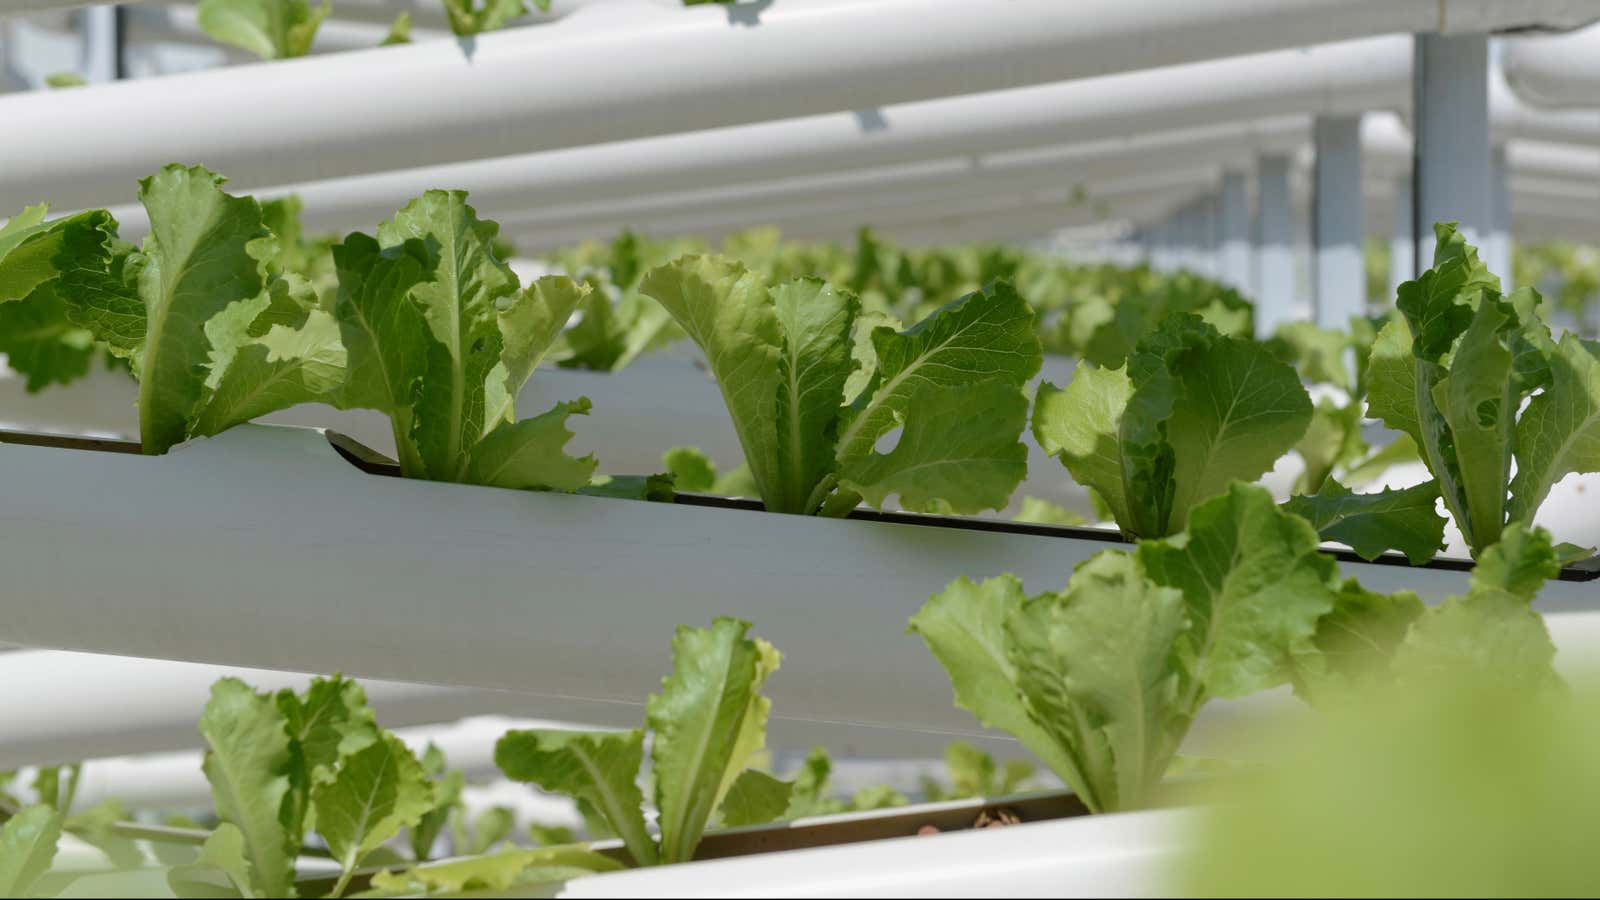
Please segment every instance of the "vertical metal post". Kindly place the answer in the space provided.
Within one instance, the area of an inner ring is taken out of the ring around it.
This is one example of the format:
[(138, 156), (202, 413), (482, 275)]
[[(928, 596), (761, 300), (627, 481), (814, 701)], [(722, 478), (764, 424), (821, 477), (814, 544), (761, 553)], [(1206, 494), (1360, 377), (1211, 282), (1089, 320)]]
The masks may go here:
[(1215, 278), (1219, 270), (1218, 250), (1219, 246), (1218, 225), (1218, 209), (1219, 201), (1215, 192), (1204, 195), (1197, 203), (1197, 222), (1200, 254), (1199, 261), (1199, 271), (1210, 278)]
[(1258, 205), (1256, 223), (1257, 267), (1256, 330), (1259, 337), (1271, 336), (1278, 325), (1293, 318), (1295, 295), (1294, 210), (1289, 177), (1291, 160), (1288, 155), (1274, 154), (1258, 158)]
[(1400, 178), (1395, 182), (1394, 191), (1392, 232), (1389, 244), (1390, 250), (1388, 295), (1385, 299), (1385, 308), (1393, 307), (1400, 285), (1415, 278), (1417, 273), (1416, 264), (1413, 187), (1411, 178)]
[(1313, 182), (1312, 217), (1315, 321), (1320, 327), (1344, 329), (1352, 316), (1365, 312), (1363, 246), (1364, 234), (1361, 153), (1361, 116), (1319, 116), (1314, 123), (1315, 164)]
[(1224, 176), (1218, 201), (1219, 277), (1222, 282), (1249, 296), (1253, 289), (1253, 256), (1250, 235), (1250, 212), (1246, 178), (1242, 172), (1228, 172)]
[(1511, 203), (1509, 187), (1509, 170), (1506, 147), (1502, 144), (1492, 148), (1491, 159), (1490, 196), (1492, 210), (1491, 229), (1485, 242), (1486, 248), (1485, 261), (1491, 271), (1500, 277), (1503, 291), (1509, 293), (1513, 288), (1513, 253), (1514, 247), (1511, 220)]
[(110, 5), (86, 7), (80, 12), (83, 41), (83, 73), (85, 80), (91, 83), (101, 83), (116, 80), (120, 75), (120, 40), (117, 7)]
[(1435, 240), (1433, 228), (1437, 222), (1458, 221), (1468, 242), (1479, 243), (1491, 232), (1493, 221), (1488, 97), (1489, 49), (1487, 34), (1446, 35), (1419, 34), (1414, 39), (1413, 114), (1415, 132), (1414, 181), (1415, 266), (1419, 272), (1431, 266)]

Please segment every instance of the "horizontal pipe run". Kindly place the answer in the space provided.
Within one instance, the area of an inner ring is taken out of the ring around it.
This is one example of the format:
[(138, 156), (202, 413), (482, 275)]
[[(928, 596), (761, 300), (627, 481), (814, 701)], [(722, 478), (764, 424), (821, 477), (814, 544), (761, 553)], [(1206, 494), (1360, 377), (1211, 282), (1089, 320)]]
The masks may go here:
[(1502, 42), (1501, 63), (1510, 87), (1522, 100), (1539, 107), (1593, 109), (1600, 100), (1600, 25), (1562, 35), (1507, 39)]
[[(493, 217), (516, 211), (612, 201), (659, 193), (666, 184), (681, 192), (914, 163), (961, 156), (1033, 151), (1054, 146), (1130, 139), (1139, 135), (1216, 127), (1221, 123), (1321, 113), (1342, 114), (1405, 106), (1410, 93), (1410, 41), (1402, 37), (1382, 37), (1085, 80), (883, 107), (859, 113), (842, 112), (546, 152), (276, 186), (247, 172), (221, 168), (242, 188), (259, 189), (263, 197), (296, 192), (305, 201), (307, 227), (315, 231), (367, 227), (390, 216), (401, 201), (431, 188), (445, 186), (471, 191), (481, 213)], [(76, 185), (33, 181), (18, 186), (11, 207), (60, 193), (57, 207), (114, 203), (131, 196), (131, 180), (92, 193)], [(0, 176), (0, 202), (13, 195)]]
[(201, 161), (254, 187), (594, 144), (851, 109), (870, 111), (886, 105), (1101, 75), (1374, 34), (1496, 27), (1570, 16), (1575, 8), (1600, 10), (1600, 3), (1555, 0), (1521, 2), (1513, 15), (1489, 0), (1219, 0), (1202, 4), (1170, 0), (1010, 0), (1003, 8), (961, 0), (791, 0), (768, 7), (701, 6), (672, 10), (638, 0), (594, 5), (550, 26), (481, 35), (462, 46), (437, 42), (149, 79), (57, 95), (27, 94), (0, 99), (0, 118), (31, 139), (0, 144), (0, 209), (45, 199), (61, 207), (100, 205), (128, 195), (132, 181), (171, 161)]
[[(315, 431), (244, 426), (156, 457), (0, 444), (0, 564), (9, 588), (0, 599), (0, 640), (28, 645), (294, 671), (343, 671), (352, 676), (513, 690), (543, 697), (539, 718), (636, 726), (641, 699), (659, 686), (675, 627), (740, 615), (785, 653), (784, 667), (770, 682), (776, 746), (822, 741), (841, 755), (938, 751), (949, 739), (985, 737), (968, 714), (952, 706), (947, 677), (904, 623), (928, 598), (956, 578), (1015, 573), (1034, 591), (1060, 586), (1078, 562), (1109, 546), (1110, 533), (1087, 538), (1041, 528), (1013, 534), (997, 525), (909, 524), (909, 520), (831, 520), (748, 511), (512, 491), (382, 477), (355, 470)], [(1371, 590), (1415, 589), (1434, 602), (1466, 588), (1465, 571), (1342, 562)], [(1593, 583), (1550, 581), (1540, 596), (1545, 611), (1593, 607)], [(83, 497), (117, 496), (117, 504), (90, 504)]]

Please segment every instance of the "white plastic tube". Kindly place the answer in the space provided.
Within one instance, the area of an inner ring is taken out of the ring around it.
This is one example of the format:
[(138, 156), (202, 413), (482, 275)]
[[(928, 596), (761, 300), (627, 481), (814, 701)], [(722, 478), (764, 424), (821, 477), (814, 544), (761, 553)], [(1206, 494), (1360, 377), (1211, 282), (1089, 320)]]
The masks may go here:
[(1564, 35), (1516, 38), (1503, 41), (1502, 63), (1509, 85), (1522, 100), (1540, 107), (1591, 109), (1600, 104), (1600, 26), (1578, 30)]
[[(554, 151), (279, 186), (253, 172), (220, 167), (242, 188), (259, 189), (264, 196), (298, 192), (306, 203), (306, 226), (314, 231), (368, 228), (388, 217), (407, 199), (435, 186), (469, 190), (481, 213), (496, 218), (523, 211), (622, 201), (671, 189), (676, 192), (715, 190), (727, 185), (788, 180), (944, 159), (1129, 139), (1161, 132), (1214, 129), (1269, 117), (1359, 113), (1374, 109), (1404, 108), (1410, 100), (1411, 42), (1403, 37), (1382, 37), (1070, 82), (890, 106), (856, 113), (843, 112)], [(114, 203), (130, 197), (131, 180), (96, 189), (84, 184), (29, 181), (8, 186), (0, 174), (0, 210), (58, 192), (57, 207)], [(141, 209), (119, 210), (119, 217), (138, 232)]]
[(643, 2), (596, 4), (550, 26), (482, 35), (464, 47), (438, 42), (182, 75), (54, 95), (28, 94), (0, 100), (0, 120), (29, 139), (0, 144), (0, 208), (19, 207), (21, 195), (67, 207), (107, 203), (129, 191), (133, 180), (173, 160), (201, 161), (254, 187), (514, 154), (1002, 89), (1368, 35), (1441, 29), (1478, 30), (1600, 15), (1598, 0), (1524, 0), (1511, 10), (1490, 0), (1100, 0), (1011, 0), (1000, 7), (963, 0), (791, 1), (763, 7), (702, 6), (671, 11)]
[[(295, 671), (342, 671), (360, 677), (516, 690), (541, 697), (540, 718), (636, 725), (640, 699), (658, 688), (676, 626), (741, 615), (785, 653), (784, 669), (770, 681), (776, 743), (820, 741), (847, 755), (877, 752), (934, 752), (954, 735), (982, 737), (968, 714), (952, 707), (947, 677), (904, 623), (927, 599), (955, 578), (1014, 573), (1035, 589), (1061, 585), (1075, 564), (1108, 546), (1100, 541), (859, 520), (836, 520), (391, 479), (357, 472), (314, 431), (244, 426), (157, 458), (0, 444), (0, 565), (8, 584), (0, 600), (0, 640), (39, 646)], [(1465, 572), (1345, 562), (1341, 568), (1378, 592), (1411, 587), (1432, 601), (1466, 588)], [(1593, 584), (1552, 581), (1541, 592), (1542, 610), (1591, 607)]]
[[(225, 677), (237, 677), (266, 692), (288, 687), (304, 689), (310, 675), (57, 651), (20, 650), (0, 653), (0, 682), (12, 688), (0, 703), (0, 770), (31, 764), (50, 764), (111, 755), (155, 752), (195, 746), (197, 721), (213, 682)], [(538, 699), (509, 692), (375, 680), (362, 682), (381, 722), (388, 728), (426, 724), (485, 714), (527, 715), (542, 705)]]

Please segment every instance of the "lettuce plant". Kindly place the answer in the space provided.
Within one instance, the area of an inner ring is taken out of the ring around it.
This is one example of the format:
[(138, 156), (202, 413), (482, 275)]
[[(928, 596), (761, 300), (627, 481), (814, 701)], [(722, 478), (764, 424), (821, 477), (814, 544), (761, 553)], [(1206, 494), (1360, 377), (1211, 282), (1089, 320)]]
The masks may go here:
[(636, 865), (684, 862), (692, 858), (704, 832), (715, 816), (730, 827), (778, 819), (790, 805), (792, 785), (747, 766), (763, 747), (771, 702), (759, 692), (767, 677), (779, 667), (780, 655), (768, 642), (746, 636), (749, 623), (721, 617), (704, 629), (680, 628), (673, 640), (674, 671), (647, 703), (655, 807), (658, 812), (659, 842), (647, 829), (638, 779), (644, 755), (645, 729), (622, 732), (582, 732), (541, 729), (509, 732), (496, 744), (495, 761), (506, 777), (570, 796), (597, 815), (620, 837)]
[(319, 7), (312, 8), (306, 0), (201, 0), (197, 13), (198, 25), (213, 39), (248, 51), (266, 60), (304, 56), (309, 53), (317, 31), (333, 9), (332, 0), (324, 0)]
[(119, 280), (133, 247), (117, 239), (117, 223), (105, 210), (94, 210), (47, 221), (47, 206), (39, 205), (24, 209), (0, 227), (0, 350), (10, 368), (26, 377), (26, 389), (32, 393), (54, 384), (66, 384), (88, 373), (98, 350), (93, 332), (70, 318), (66, 297), (80, 291), (101, 289), (103, 279)]
[[(1196, 316), (1175, 316), (1141, 342), (1122, 367), (1110, 370), (1081, 362), (1066, 389), (1043, 383), (1036, 398), (1032, 429), (1042, 448), (1059, 458), (1077, 481), (1096, 492), (1124, 533), (1131, 537), (1162, 537), (1183, 531), (1196, 505), (1225, 491), (1231, 481), (1254, 481), (1301, 441), (1317, 418), (1309, 397), (1294, 370), (1257, 342), (1222, 335)], [(1428, 560), (1442, 543), (1443, 522), (1433, 510), (1437, 492), (1430, 485), (1358, 495), (1323, 474), (1322, 491), (1291, 500), (1290, 510), (1311, 520), (1325, 539), (1346, 542), (1369, 559), (1390, 548), (1403, 549), (1414, 563)]]
[[(1002, 506), (1026, 473), (1026, 448), (1017, 440), (1026, 422), (1025, 384), (1039, 369), (1042, 357), (1028, 305), (1004, 281), (964, 296), (903, 331), (862, 314), (855, 296), (818, 279), (802, 278), (774, 286), (739, 263), (721, 256), (690, 256), (648, 272), (640, 289), (663, 305), (704, 352), (732, 418), (761, 499), (770, 512), (844, 515), (862, 499), (878, 507), (896, 493), (903, 507), (916, 511), (969, 513)], [(901, 435), (888, 452), (879, 452), (878, 444), (898, 428)]]
[(1064, 591), (1030, 597), (1015, 577), (1003, 576), (978, 584), (962, 578), (931, 599), (910, 623), (950, 675), (957, 703), (986, 725), (1009, 732), (1075, 791), (1092, 812), (1118, 811), (1146, 806), (1197, 713), (1212, 698), (1239, 698), (1288, 681), (1295, 657), (1311, 652), (1317, 625), (1335, 606), (1336, 562), (1317, 551), (1318, 537), (1305, 521), (1278, 508), (1266, 489), (1237, 483), (1194, 509), (1186, 533), (1141, 543), (1135, 551), (1103, 551), (1076, 568)]
[(1567, 333), (1557, 343), (1540, 315), (1540, 296), (1527, 288), (1507, 296), (1453, 224), (1436, 225), (1437, 243), (1433, 268), (1400, 287), (1398, 305), (1403, 318), (1389, 322), (1379, 334), (1368, 367), (1369, 413), (1414, 440), (1444, 502), (1475, 557), (1498, 541), (1508, 522), (1530, 523), (1554, 484), (1569, 473), (1600, 471), (1600, 346)]
[(284, 270), (285, 250), (268, 222), (282, 212), (221, 190), (222, 178), (200, 167), (171, 166), (141, 182), (140, 197), (150, 216), (151, 233), (139, 251), (117, 241), (110, 217), (8, 226), (0, 241), (0, 295), (32, 296), (51, 289), (65, 302), (67, 318), (130, 362), (139, 383), (140, 431), (145, 453), (160, 453), (191, 437), (212, 435), (268, 413), (303, 403), (375, 409), (390, 417), (402, 470), (406, 476), (516, 488), (574, 490), (588, 486), (597, 462), (565, 454), (568, 417), (589, 411), (587, 399), (561, 404), (538, 417), (516, 420), (514, 399), (588, 289), (562, 277), (545, 277), (524, 289), (491, 248), (498, 227), (478, 220), (462, 192), (428, 191), (380, 226), (376, 237), (355, 232), (331, 250), (338, 290), (321, 295), (304, 276)]

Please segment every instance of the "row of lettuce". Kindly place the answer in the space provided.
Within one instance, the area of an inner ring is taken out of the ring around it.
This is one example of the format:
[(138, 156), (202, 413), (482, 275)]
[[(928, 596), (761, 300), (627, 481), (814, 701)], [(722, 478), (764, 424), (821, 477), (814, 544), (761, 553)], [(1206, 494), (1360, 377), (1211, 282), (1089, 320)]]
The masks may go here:
[[(378, 725), (359, 685), (340, 677), (314, 680), (305, 692), (259, 693), (236, 678), (218, 681), (198, 724), (207, 747), (202, 766), (214, 800), (214, 827), (158, 833), (119, 820), (115, 805), (72, 814), (56, 769), (41, 770), (35, 806), (0, 798), (0, 891), (7, 896), (51, 896), (83, 873), (51, 870), (63, 832), (100, 847), (124, 872), (158, 872), (174, 896), (311, 897), (427, 895), (509, 890), (620, 870), (692, 861), (707, 831), (870, 808), (893, 799), (844, 802), (829, 796), (827, 756), (815, 751), (795, 777), (782, 781), (762, 765), (772, 703), (762, 690), (782, 662), (776, 647), (749, 634), (750, 623), (723, 617), (705, 628), (680, 627), (672, 641), (673, 670), (646, 702), (643, 726), (627, 731), (512, 730), (497, 742), (494, 760), (504, 776), (574, 800), (597, 843), (547, 829), (533, 834), (555, 846), (489, 848), (457, 834), (453, 857), (429, 858), (452, 815), (459, 815), (460, 772), (447, 774), (436, 750), (421, 755)], [(1571, 702), (1554, 667), (1555, 647), (1531, 601), (1559, 564), (1548, 533), (1513, 524), (1482, 554), (1465, 593), (1428, 608), (1413, 592), (1375, 593), (1345, 578), (1305, 521), (1279, 508), (1262, 488), (1239, 485), (1197, 507), (1181, 534), (1098, 554), (1076, 568), (1062, 590), (1032, 594), (1014, 577), (955, 582), (928, 602), (908, 623), (949, 673), (957, 703), (986, 725), (1007, 732), (1067, 785), (1093, 814), (1137, 810), (1175, 803), (1173, 763), (1191, 725), (1209, 700), (1243, 698), (1287, 683), (1315, 709), (1336, 714), (1381, 701), (1398, 690), (1470, 687), (1504, 697), (1519, 708)], [(1009, 766), (1004, 779), (986, 757), (969, 771), (967, 791), (990, 796), (1015, 789), (1030, 770)], [(1225, 800), (1253, 780), (1219, 776), (1203, 783)]]
[[(1393, 315), (1339, 333), (1297, 323), (1265, 342), (1248, 337), (1249, 307), (1227, 291), (1194, 290), (1135, 269), (1127, 297), (1107, 298), (1105, 270), (1074, 268), (996, 249), (916, 255), (864, 236), (855, 251), (785, 244), (767, 233), (740, 236), (739, 258), (625, 236), (612, 246), (573, 250), (557, 274), (522, 285), (497, 248), (497, 226), (477, 218), (462, 192), (428, 191), (370, 233), (312, 242), (299, 233), (296, 205), (229, 195), (206, 169), (173, 165), (140, 183), (152, 230), (140, 249), (124, 241), (103, 209), (48, 221), (44, 207), (29, 208), (0, 228), (0, 343), (12, 351), (29, 340), (84, 355), (102, 346), (138, 378), (141, 446), (149, 454), (303, 403), (379, 411), (389, 418), (403, 475), (499, 487), (664, 498), (674, 475), (697, 491), (719, 487), (707, 461), (682, 448), (668, 453), (669, 475), (599, 474), (599, 460), (567, 453), (572, 417), (591, 413), (588, 399), (574, 397), (530, 418), (518, 418), (514, 400), (543, 359), (580, 359), (629, 335), (615, 362), (673, 329), (697, 344), (720, 389), (746, 461), (719, 486), (756, 495), (768, 511), (839, 517), (862, 505), (965, 515), (1004, 507), (1027, 474), (1027, 433), (1062, 464), (1128, 539), (1179, 534), (1199, 505), (1239, 482), (1254, 482), (1294, 449), (1307, 463), (1286, 508), (1368, 559), (1392, 549), (1421, 564), (1441, 548), (1448, 512), (1477, 556), (1511, 523), (1530, 523), (1554, 484), (1570, 473), (1600, 470), (1600, 348), (1571, 334), (1553, 337), (1534, 290), (1506, 294), (1453, 227), (1441, 225), (1434, 267), (1401, 288)], [(1068, 385), (1032, 384), (1042, 364), (1041, 320), (1063, 310), (1119, 338), (1089, 342)], [(1404, 489), (1353, 491), (1392, 463), (1410, 459), (1423, 463), (1432, 479)], [(1366, 446), (1361, 425), (1371, 415), (1400, 437), (1378, 449)], [(1332, 385), (1315, 404), (1305, 382)], [(48, 364), (15, 351), (13, 365)]]

